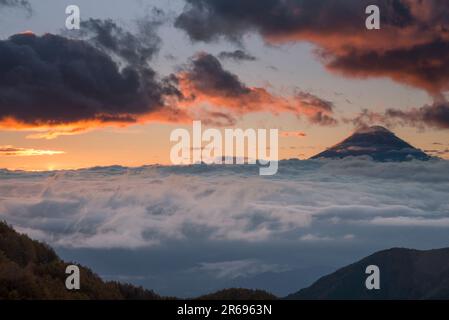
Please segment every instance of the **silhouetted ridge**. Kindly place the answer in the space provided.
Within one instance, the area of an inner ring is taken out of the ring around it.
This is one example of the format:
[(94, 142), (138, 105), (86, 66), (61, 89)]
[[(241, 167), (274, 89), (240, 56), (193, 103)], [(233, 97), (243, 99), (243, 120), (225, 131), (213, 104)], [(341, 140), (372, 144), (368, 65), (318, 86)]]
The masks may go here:
[[(287, 299), (449, 299), (449, 248), (443, 249), (423, 251), (396, 248), (378, 252), (346, 267), (342, 268), (331, 274), (321, 278), (309, 287), (301, 290), (287, 297)], [(365, 285), (365, 281), (368, 276), (365, 272), (368, 265), (377, 265), (380, 270), (380, 290), (368, 290)]]
[(60, 259), (53, 250), (45, 244), (32, 240), (25, 235), (18, 234), (10, 227), (4, 223), (0, 222), (0, 299), (76, 299), (105, 299), (109, 300), (122, 299), (161, 299), (158, 295), (151, 291), (142, 288), (116, 282), (105, 282), (99, 277), (87, 268), (80, 266), (81, 289), (74, 291), (70, 291), (65, 288), (65, 280), (67, 276), (65, 272), (66, 266), (73, 263), (67, 263)]

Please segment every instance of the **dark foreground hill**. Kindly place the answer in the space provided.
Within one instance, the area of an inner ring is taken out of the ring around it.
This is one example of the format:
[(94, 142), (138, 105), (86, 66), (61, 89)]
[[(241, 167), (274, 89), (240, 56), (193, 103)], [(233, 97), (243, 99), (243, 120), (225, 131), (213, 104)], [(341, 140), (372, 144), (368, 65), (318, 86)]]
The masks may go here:
[(0, 222), (0, 299), (109, 299), (161, 299), (158, 295), (151, 291), (142, 288), (116, 282), (105, 282), (99, 277), (87, 268), (80, 266), (80, 277), (82, 282), (80, 290), (74, 291), (68, 291), (65, 287), (65, 280), (67, 276), (65, 270), (68, 264), (60, 259), (51, 248), (46, 245), (31, 239), (24, 235), (19, 234), (6, 224)]
[[(436, 250), (422, 251), (406, 249), (394, 249), (378, 252), (355, 263), (322, 278), (309, 287), (287, 297), (287, 299), (449, 299), (449, 248)], [(380, 290), (367, 290), (364, 282), (368, 276), (365, 272), (367, 265), (377, 265), (380, 270)]]
[(375, 126), (367, 128), (361, 129), (357, 131), (349, 137), (340, 143), (311, 158), (314, 159), (324, 158), (337, 159), (353, 156), (368, 156), (377, 161), (404, 161), (416, 159), (417, 160), (429, 160), (431, 157), (419, 149), (416, 148), (398, 137), (392, 132), (385, 128), (380, 126)]

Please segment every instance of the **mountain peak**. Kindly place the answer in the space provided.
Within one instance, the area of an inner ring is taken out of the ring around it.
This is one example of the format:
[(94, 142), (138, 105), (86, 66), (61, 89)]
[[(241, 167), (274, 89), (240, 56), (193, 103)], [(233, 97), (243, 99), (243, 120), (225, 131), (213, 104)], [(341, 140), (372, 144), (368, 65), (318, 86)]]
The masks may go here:
[(380, 133), (386, 133), (395, 134), (383, 126), (372, 126), (370, 127), (363, 127), (356, 130), (355, 133), (361, 134)]
[(349, 137), (340, 143), (311, 158), (312, 159), (324, 158), (339, 159), (354, 156), (368, 156), (377, 161), (404, 161), (416, 159), (419, 160), (429, 160), (430, 156), (401, 139), (392, 132), (386, 128), (381, 126), (364, 127), (358, 130)]

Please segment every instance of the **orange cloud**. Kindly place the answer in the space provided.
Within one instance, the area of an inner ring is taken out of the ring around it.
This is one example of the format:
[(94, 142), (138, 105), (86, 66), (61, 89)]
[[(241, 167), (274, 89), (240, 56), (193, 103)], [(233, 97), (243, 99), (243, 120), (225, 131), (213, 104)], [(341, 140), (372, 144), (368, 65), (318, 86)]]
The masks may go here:
[(189, 66), (176, 75), (176, 79), (183, 98), (179, 103), (180, 107), (186, 110), (190, 110), (203, 104), (207, 104), (223, 112), (238, 116), (255, 112), (270, 112), (274, 114), (287, 113), (293, 113), (299, 117), (304, 116), (311, 123), (322, 125), (333, 125), (338, 122), (332, 117), (334, 107), (332, 103), (306, 92), (297, 92), (293, 97), (284, 97), (272, 94), (264, 88), (247, 86), (235, 75), (224, 69), (218, 59), (212, 55), (201, 52), (192, 59)]
[(281, 137), (291, 137), (302, 138), (307, 136), (306, 133), (305, 133), (301, 131), (281, 131), (280, 134)]
[[(211, 42), (223, 37), (231, 41), (242, 40), (245, 34), (255, 32), (261, 35), (267, 43), (310, 42), (316, 46), (315, 52), (319, 58), (329, 71), (345, 76), (359, 78), (389, 78), (399, 83), (426, 90), (434, 99), (434, 104), (403, 112), (392, 110), (387, 116), (413, 125), (448, 128), (449, 103), (442, 98), (449, 88), (449, 2), (438, 0), (373, 0), (341, 0), (311, 1), (282, 0), (262, 1), (222, 0), (190, 0), (175, 22), (175, 26), (184, 30), (193, 41)], [(377, 5), (380, 10), (380, 30), (366, 30), (365, 25), (367, 5)]]
[(4, 146), (0, 146), (0, 156), (35, 156), (54, 155), (63, 154), (66, 153), (62, 151), (46, 150), (42, 150), (30, 148), (23, 148), (8, 145)]
[[(108, 54), (86, 41), (70, 39), (57, 35), (47, 34), (40, 36), (27, 32), (14, 35), (6, 40), (0, 40), (0, 58), (3, 62), (0, 68), (0, 128), (36, 131), (29, 138), (54, 138), (61, 135), (70, 135), (108, 126), (127, 126), (138, 123), (153, 114), (155, 118), (165, 118), (170, 120), (182, 116), (179, 111), (166, 105), (166, 100), (177, 95), (177, 89), (168, 83), (160, 80), (157, 74), (147, 64), (135, 63), (122, 67)], [(147, 48), (140, 47), (145, 53)]]
[[(136, 57), (128, 57), (129, 66), (122, 68), (107, 54), (86, 41), (65, 38), (61, 36), (48, 34), (37, 36), (31, 33), (15, 34), (7, 40), (0, 40), (0, 58), (13, 63), (2, 65), (0, 85), (0, 129), (32, 132), (26, 137), (32, 139), (52, 139), (64, 135), (73, 135), (104, 127), (124, 127), (137, 124), (152, 122), (185, 123), (195, 119), (207, 121), (211, 125), (233, 125), (238, 117), (252, 112), (293, 113), (299, 117), (303, 116), (311, 123), (322, 125), (331, 125), (337, 122), (332, 116), (333, 104), (308, 93), (298, 92), (294, 97), (283, 97), (272, 94), (264, 88), (247, 86), (234, 74), (224, 69), (217, 58), (209, 54), (201, 53), (194, 57), (186, 68), (177, 74), (167, 78), (162, 78), (146, 64)], [(42, 69), (49, 71), (42, 74)], [(147, 53), (146, 47), (141, 50)], [(136, 60), (140, 63), (130, 63)]]
[(157, 111), (141, 115), (132, 122), (127, 122), (113, 121), (105, 122), (97, 120), (90, 120), (80, 121), (64, 124), (59, 124), (53, 125), (46, 123), (39, 123), (29, 124), (18, 121), (11, 117), (6, 118), (0, 121), (0, 130), (13, 131), (22, 131), (28, 133), (26, 137), (28, 139), (43, 139), (50, 140), (55, 139), (61, 136), (65, 136), (76, 135), (89, 132), (94, 130), (108, 128), (124, 128), (134, 125), (138, 125), (155, 122), (160, 123), (188, 123), (195, 119), (188, 114), (186, 110), (182, 110), (175, 105), (171, 106), (168, 106)]
[[(176, 20), (175, 25), (186, 31), (192, 40), (210, 42), (222, 37), (235, 41), (241, 39), (246, 33), (257, 32), (269, 43), (275, 44), (291, 42), (310, 42), (316, 45), (319, 55), (329, 70), (351, 77), (388, 77), (396, 81), (427, 90), (433, 94), (449, 89), (449, 8), (448, 1), (432, 0), (397, 0), (393, 1), (379, 0), (345, 0), (309, 1), (283, 0), (260, 1), (222, 0), (191, 0)], [(380, 8), (381, 30), (366, 30), (365, 25), (367, 5), (376, 5)]]

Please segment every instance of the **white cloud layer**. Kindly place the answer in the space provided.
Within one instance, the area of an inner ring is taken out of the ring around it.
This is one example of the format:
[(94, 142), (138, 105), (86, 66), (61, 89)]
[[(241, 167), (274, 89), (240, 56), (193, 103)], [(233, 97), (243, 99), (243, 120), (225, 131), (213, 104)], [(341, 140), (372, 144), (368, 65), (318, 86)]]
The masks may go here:
[(352, 241), (360, 236), (357, 231), (363, 228), (449, 228), (449, 161), (393, 163), (377, 163), (360, 158), (330, 161), (282, 161), (278, 175), (269, 178), (257, 176), (257, 167), (240, 166), (220, 167), (146, 167), (131, 169), (116, 167), (49, 173), (31, 173), (0, 171), (0, 218), (33, 237), (58, 247), (79, 248), (137, 248), (157, 246), (165, 242), (194, 240), (207, 241), (243, 241), (247, 243), (258, 243), (266, 241), (288, 241), (307, 242)]

